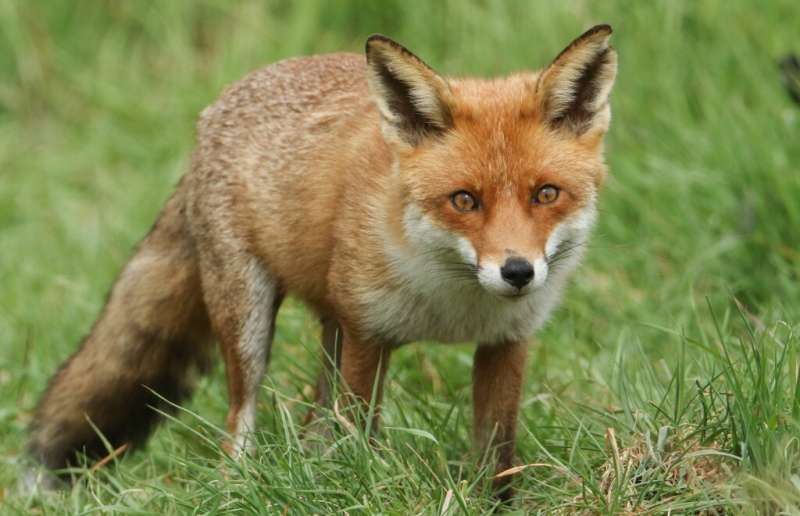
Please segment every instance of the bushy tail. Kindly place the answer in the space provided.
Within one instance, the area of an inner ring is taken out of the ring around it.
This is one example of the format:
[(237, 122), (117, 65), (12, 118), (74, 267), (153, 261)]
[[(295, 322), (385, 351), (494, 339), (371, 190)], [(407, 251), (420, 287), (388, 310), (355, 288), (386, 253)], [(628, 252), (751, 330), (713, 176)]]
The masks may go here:
[(198, 267), (191, 239), (187, 231), (180, 196), (176, 194), (167, 204), (158, 221), (119, 276), (100, 316), (78, 350), (60, 368), (50, 381), (35, 413), (28, 450), (33, 459), (50, 469), (59, 469), (73, 464), (77, 452), (96, 457), (109, 453), (93, 426), (98, 429), (114, 448), (127, 444), (131, 447), (142, 444), (158, 420), (158, 414), (152, 407), (167, 411), (171, 408), (152, 391), (177, 404), (190, 393), (193, 366), (204, 366), (208, 357), (209, 327), (203, 302)]

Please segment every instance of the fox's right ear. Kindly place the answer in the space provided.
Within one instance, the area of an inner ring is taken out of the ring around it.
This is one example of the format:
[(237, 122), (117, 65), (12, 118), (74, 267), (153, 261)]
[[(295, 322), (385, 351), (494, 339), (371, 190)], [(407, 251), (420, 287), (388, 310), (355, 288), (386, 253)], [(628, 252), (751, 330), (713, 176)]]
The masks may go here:
[(576, 39), (558, 55), (548, 68), (541, 74), (537, 84), (537, 93), (546, 122), (551, 126), (565, 129), (578, 136), (591, 131), (602, 134), (607, 130), (610, 118), (609, 96), (615, 80), (617, 69), (617, 53), (608, 43), (612, 30), (609, 25), (599, 25), (590, 29)]
[(389, 140), (412, 146), (418, 145), (424, 138), (442, 133), (451, 127), (453, 122), (448, 100), (450, 96), (450, 90), (446, 81), (421, 60), (401, 45), (382, 35), (373, 35), (368, 38), (366, 42), (367, 76), (369, 87), (383, 119), (383, 134)]

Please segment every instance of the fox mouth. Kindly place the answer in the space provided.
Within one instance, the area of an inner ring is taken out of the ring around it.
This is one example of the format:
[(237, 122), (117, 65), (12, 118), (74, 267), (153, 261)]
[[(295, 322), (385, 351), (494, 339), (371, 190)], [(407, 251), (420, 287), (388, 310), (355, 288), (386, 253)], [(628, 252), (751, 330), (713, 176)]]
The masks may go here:
[(530, 292), (528, 291), (522, 291), (522, 289), (521, 289), (517, 291), (518, 292), (507, 294), (497, 294), (498, 296), (499, 297), (510, 300), (516, 300), (521, 299), (527, 296)]
[(444, 270), (443, 273), (448, 280), (457, 284), (461, 284), (473, 286), (477, 286), (483, 291), (505, 301), (514, 301), (522, 299), (526, 297), (534, 290), (530, 284), (520, 288), (516, 288), (512, 291), (501, 292), (484, 285), (479, 276), (483, 267), (465, 262), (457, 261), (448, 264)]
[(501, 279), (499, 270), (493, 270), (493, 267), (476, 266), (475, 271), (476, 279), (482, 290), (496, 298), (506, 301), (515, 301), (527, 297), (537, 289), (532, 282), (519, 286), (515, 286), (505, 280)]

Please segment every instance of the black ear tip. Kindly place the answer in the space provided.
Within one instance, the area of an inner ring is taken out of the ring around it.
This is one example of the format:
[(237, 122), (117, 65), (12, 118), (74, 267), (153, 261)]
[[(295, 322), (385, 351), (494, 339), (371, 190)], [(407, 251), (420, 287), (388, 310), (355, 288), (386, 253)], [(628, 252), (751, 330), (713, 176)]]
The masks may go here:
[(400, 45), (388, 37), (381, 34), (376, 33), (371, 35), (366, 39), (365, 46), (365, 51), (368, 55), (371, 50), (376, 45), (388, 45), (394, 47), (399, 47)]
[(613, 30), (610, 24), (600, 24), (596, 25), (587, 31), (586, 35), (600, 34), (609, 35), (613, 33)]
[(612, 27), (608, 24), (600, 24), (592, 27), (576, 38), (576, 42), (586, 41), (592, 39), (608, 38), (613, 32)]
[(415, 60), (427, 67), (425, 63), (414, 54), (402, 45), (394, 40), (381, 34), (373, 34), (367, 38), (365, 45), (365, 50), (368, 62), (373, 58), (379, 58), (380, 55), (387, 56), (387, 55)]
[(386, 36), (379, 33), (374, 33), (367, 37), (366, 42), (367, 46), (368, 45), (375, 41), (386, 41), (390, 39)]

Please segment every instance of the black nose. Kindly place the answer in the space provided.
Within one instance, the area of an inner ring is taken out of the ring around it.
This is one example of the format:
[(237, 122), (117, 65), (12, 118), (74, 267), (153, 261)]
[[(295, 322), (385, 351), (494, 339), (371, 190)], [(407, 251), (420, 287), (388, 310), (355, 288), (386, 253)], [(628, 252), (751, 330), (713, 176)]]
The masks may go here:
[(528, 284), (534, 276), (534, 270), (530, 262), (524, 258), (514, 257), (507, 260), (500, 270), (502, 278), (508, 283), (518, 288), (521, 288)]

